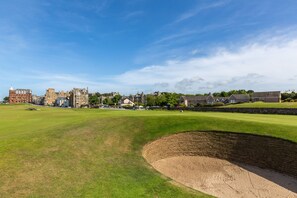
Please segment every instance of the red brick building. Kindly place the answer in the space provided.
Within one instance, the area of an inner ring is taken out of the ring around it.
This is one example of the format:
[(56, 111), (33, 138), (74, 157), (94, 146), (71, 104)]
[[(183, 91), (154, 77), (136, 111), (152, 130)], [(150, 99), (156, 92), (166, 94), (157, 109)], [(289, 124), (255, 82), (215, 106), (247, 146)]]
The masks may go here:
[(14, 90), (12, 87), (9, 91), (9, 102), (10, 104), (27, 103), (31, 103), (32, 101), (32, 91), (28, 89), (18, 89)]

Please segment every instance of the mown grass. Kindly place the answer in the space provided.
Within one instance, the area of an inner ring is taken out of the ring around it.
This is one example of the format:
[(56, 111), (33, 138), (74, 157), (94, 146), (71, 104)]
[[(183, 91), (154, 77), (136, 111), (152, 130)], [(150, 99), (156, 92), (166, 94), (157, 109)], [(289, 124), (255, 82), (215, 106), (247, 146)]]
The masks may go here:
[(208, 197), (207, 195), (173, 184), (171, 180), (162, 176), (150, 167), (141, 156), (141, 150), (144, 144), (162, 136), (183, 131), (202, 130), (214, 130), (251, 133), (280, 137), (297, 142), (297, 116), (236, 114), (228, 113), (212, 113), (157, 111), (123, 111), (72, 109), (62, 109), (39, 107), (40, 111), (30, 111), (24, 110), (29, 106), (21, 105), (16, 106), (2, 105), (0, 109), (0, 197)]
[(250, 103), (232, 104), (221, 107), (222, 108), (297, 108), (297, 102), (291, 102), (275, 103), (271, 103), (257, 102), (253, 102), (255, 103), (250, 102)]

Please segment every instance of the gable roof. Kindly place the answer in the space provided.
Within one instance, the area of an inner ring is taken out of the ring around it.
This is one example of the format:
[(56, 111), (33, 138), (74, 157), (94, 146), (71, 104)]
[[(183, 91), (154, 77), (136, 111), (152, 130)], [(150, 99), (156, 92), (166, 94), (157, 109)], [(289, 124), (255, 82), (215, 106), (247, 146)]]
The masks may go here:
[(230, 98), (233, 97), (236, 99), (238, 99), (241, 100), (239, 99), (244, 100), (249, 100), (250, 98), (251, 97), (247, 94), (232, 94), (230, 97)]
[(228, 97), (213, 97), (217, 100), (224, 100), (230, 98)]
[(254, 92), (252, 96), (253, 97), (280, 97), (281, 93), (280, 91), (271, 91), (269, 92)]

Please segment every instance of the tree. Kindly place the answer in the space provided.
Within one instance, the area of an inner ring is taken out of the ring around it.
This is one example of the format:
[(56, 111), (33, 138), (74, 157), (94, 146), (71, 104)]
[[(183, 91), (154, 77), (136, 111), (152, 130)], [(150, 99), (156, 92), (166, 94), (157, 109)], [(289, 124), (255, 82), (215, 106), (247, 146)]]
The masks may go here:
[(89, 104), (91, 105), (95, 105), (99, 104), (99, 100), (97, 95), (93, 95), (89, 96)]
[(112, 105), (113, 103), (111, 99), (110, 98), (106, 98), (103, 100), (103, 104), (108, 105)]
[(169, 107), (173, 107), (178, 105), (181, 95), (182, 94), (172, 93), (166, 93), (167, 104), (171, 106)]
[(228, 97), (228, 93), (224, 91), (223, 90), (220, 94), (220, 97)]
[(4, 97), (3, 100), (4, 103), (8, 103), (9, 101), (9, 97)]
[(297, 99), (297, 94), (293, 91), (291, 92), (285, 92), (281, 94), (281, 99), (284, 100), (289, 101), (293, 99)]
[(248, 89), (247, 94), (251, 95), (255, 92), (253, 90), (249, 90)]
[(101, 95), (99, 92), (96, 92), (95, 95), (99, 98)]
[(212, 94), (214, 95), (212, 96), (217, 97), (221, 97), (221, 93), (217, 92), (216, 92)]
[(156, 97), (156, 105), (160, 106), (164, 106), (167, 105), (167, 102), (165, 94), (162, 94)]
[(156, 97), (153, 95), (147, 95), (146, 100), (146, 105), (149, 106), (155, 106), (156, 104)]
[(121, 95), (115, 95), (112, 99), (113, 104), (118, 104), (122, 97)]

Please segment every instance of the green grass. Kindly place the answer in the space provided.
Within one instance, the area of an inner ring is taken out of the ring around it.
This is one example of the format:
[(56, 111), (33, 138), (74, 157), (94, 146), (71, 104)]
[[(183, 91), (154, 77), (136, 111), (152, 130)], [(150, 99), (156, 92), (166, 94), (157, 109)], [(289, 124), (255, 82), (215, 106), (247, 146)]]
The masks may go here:
[(234, 104), (227, 105), (220, 108), (297, 108), (297, 102), (291, 102), (275, 103), (271, 103), (257, 102), (253, 102), (255, 103), (249, 102), (251, 103)]
[(39, 107), (40, 111), (29, 111), (25, 110), (28, 106), (22, 105), (12, 106), (3, 104), (0, 108), (0, 197), (208, 197), (208, 196), (193, 190), (173, 184), (171, 180), (162, 176), (150, 167), (141, 156), (142, 147), (148, 142), (166, 135), (183, 131), (200, 130), (217, 130), (261, 134), (284, 138), (297, 142), (297, 116), (236, 114), (228, 113), (210, 113), (167, 111), (119, 111), (78, 109), (80, 110)]

